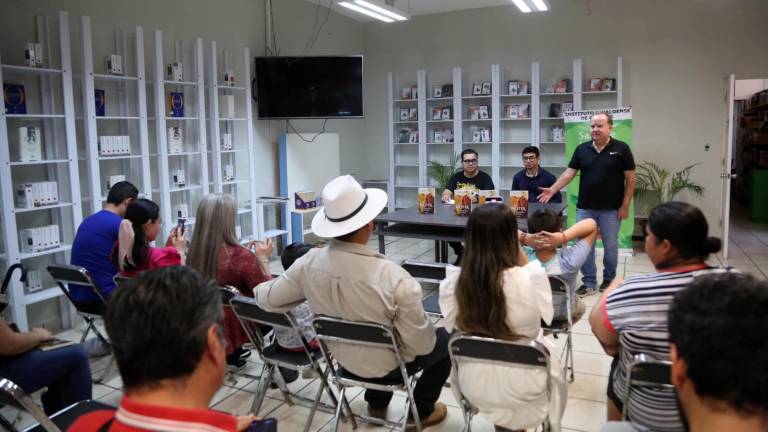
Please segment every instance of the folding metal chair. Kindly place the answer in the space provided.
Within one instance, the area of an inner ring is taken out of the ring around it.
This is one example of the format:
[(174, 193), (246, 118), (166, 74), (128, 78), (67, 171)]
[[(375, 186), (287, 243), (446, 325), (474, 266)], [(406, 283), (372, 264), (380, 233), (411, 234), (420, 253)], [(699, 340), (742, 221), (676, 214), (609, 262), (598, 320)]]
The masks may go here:
[(442, 263), (426, 263), (408, 260), (404, 260), (401, 265), (412, 277), (420, 282), (424, 295), (422, 299), (422, 305), (426, 313), (431, 316), (438, 318), (442, 318), (443, 316), (439, 306), (439, 283), (446, 278), (446, 264)]
[[(413, 390), (416, 380), (416, 376), (409, 376), (406, 366), (400, 351), (399, 336), (394, 328), (375, 323), (349, 321), (322, 315), (318, 315), (313, 320), (313, 325), (322, 351), (328, 365), (333, 371), (332, 381), (340, 391), (339, 399), (343, 402), (338, 404), (334, 419), (333, 431), (338, 431), (338, 423), (342, 415), (342, 406), (349, 412), (352, 422), (353, 430), (357, 428), (355, 417), (350, 408), (345, 396), (347, 387), (354, 386), (389, 392), (403, 391), (407, 394), (406, 405), (410, 405), (410, 411), (415, 423), (416, 431), (421, 432), (421, 421), (416, 408)], [(378, 378), (366, 378), (360, 377), (344, 369), (343, 365), (334, 362), (333, 354), (326, 344), (330, 342), (347, 345), (354, 345), (367, 348), (382, 348), (392, 351), (397, 360), (401, 376), (396, 379)], [(402, 424), (384, 419), (380, 419), (362, 415), (357, 415), (364, 421), (385, 426), (406, 428), (408, 416), (404, 415)]]
[[(115, 408), (97, 401), (88, 400), (75, 403), (48, 417), (29, 395), (22, 389), (8, 379), (0, 378), (0, 405), (6, 405), (27, 413), (39, 423), (24, 430), (34, 432), (59, 432), (66, 429), (78, 418), (82, 415), (92, 411), (104, 409), (113, 409)], [(0, 424), (11, 431), (17, 430), (13, 425), (6, 421)]]
[[(52, 264), (47, 267), (47, 270), (62, 291), (77, 310), (77, 314), (83, 318), (87, 325), (79, 343), (82, 344), (86, 339), (89, 332), (92, 330), (100, 341), (111, 349), (111, 344), (106, 336), (101, 334), (95, 324), (97, 319), (103, 319), (103, 311), (106, 306), (106, 301), (102, 295), (98, 286), (92, 279), (89, 273), (84, 267), (72, 265), (58, 264)], [(74, 300), (69, 289), (69, 284), (73, 284), (87, 286), (91, 288), (99, 300), (95, 303), (100, 303), (100, 310), (84, 309), (80, 303)], [(101, 377), (95, 381), (100, 383), (107, 375), (111, 368), (113, 361), (113, 357), (110, 353), (110, 360)]]
[(572, 321), (572, 293), (564, 279), (558, 276), (548, 276), (549, 281), (552, 293), (553, 303), (558, 299), (566, 304), (566, 315), (565, 319), (555, 320), (549, 326), (542, 322), (542, 327), (552, 333), (556, 339), (561, 333), (566, 335), (565, 346), (560, 354), (560, 358), (563, 362), (564, 374), (567, 378), (570, 369), (569, 382), (573, 382), (575, 378), (572, 335), (573, 322)]
[(113, 277), (114, 284), (115, 282), (116, 287), (119, 287), (126, 283), (128, 283), (134, 279), (134, 278), (117, 274)]
[[(471, 432), (471, 420), (479, 411), (478, 407), (474, 406), (462, 391), (459, 380), (460, 360), (469, 361), (475, 363), (484, 363), (512, 367), (532, 369), (542, 369), (547, 377), (545, 391), (548, 404), (551, 400), (553, 388), (552, 378), (549, 372), (550, 356), (548, 350), (537, 341), (524, 339), (516, 341), (511, 341), (475, 336), (459, 332), (454, 334), (449, 341), (449, 350), (452, 366), (452, 376), (453, 388), (461, 406), (465, 422), (464, 431)], [(542, 422), (542, 429), (548, 432), (550, 428), (549, 411)]]
[(19, 279), (22, 282), (26, 281), (27, 272), (21, 263), (17, 263), (10, 266), (7, 270), (2, 283), (0, 287), (0, 313), (8, 306), (9, 302), (6, 294), (10, 283), (11, 278), (15, 270), (19, 269), (22, 273)]
[(629, 365), (627, 379), (627, 391), (623, 403), (622, 419), (626, 418), (629, 405), (633, 402), (632, 395), (636, 392), (638, 388), (651, 388), (659, 390), (675, 391), (675, 387), (671, 382), (671, 361), (658, 360), (647, 354), (640, 353), (634, 356), (632, 361)]
[[(294, 403), (293, 398), (310, 404), (311, 411), (305, 425), (304, 432), (308, 431), (312, 423), (315, 412), (319, 409), (333, 413), (338, 401), (328, 382), (328, 369), (323, 370), (320, 364), (322, 353), (318, 350), (311, 349), (290, 312), (282, 313), (276, 313), (265, 311), (258, 306), (253, 298), (233, 293), (229, 303), (252, 343), (257, 350), (264, 364), (251, 410), (252, 414), (258, 414), (262, 403), (271, 382), (275, 380), (285, 400), (291, 407)], [(312, 371), (316, 373), (321, 381), (313, 399), (291, 393), (279, 371), (281, 367), (299, 372)], [(248, 324), (253, 323), (294, 330), (299, 337), (304, 348), (303, 352), (296, 352), (284, 350), (278, 346), (275, 340), (270, 345), (258, 327)], [(321, 398), (324, 389), (333, 403), (332, 406), (322, 403)]]

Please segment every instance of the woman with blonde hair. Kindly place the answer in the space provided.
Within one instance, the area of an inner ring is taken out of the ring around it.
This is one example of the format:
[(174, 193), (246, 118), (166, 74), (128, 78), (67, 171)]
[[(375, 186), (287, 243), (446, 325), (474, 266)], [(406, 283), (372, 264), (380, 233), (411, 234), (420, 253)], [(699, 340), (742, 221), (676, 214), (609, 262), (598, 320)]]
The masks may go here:
[[(480, 363), (462, 362), (458, 371), (458, 380), (463, 393), (480, 410), (480, 414), (495, 424), (499, 430), (511, 429), (516, 430), (535, 427), (542, 422), (548, 413), (552, 430), (560, 431), (560, 420), (565, 407), (566, 388), (553, 341), (543, 336), (541, 321), (550, 323), (553, 317), (551, 289), (545, 272), (538, 261), (529, 263), (519, 244), (516, 218), (510, 207), (504, 204), (491, 203), (476, 208), (470, 215), (465, 231), (465, 250), (461, 267), (448, 266), (445, 279), (440, 286), (440, 306), (445, 318), (444, 325), (449, 332), (454, 329), (479, 336), (507, 340), (529, 339), (541, 342), (551, 353), (549, 374), (543, 371)], [(546, 381), (554, 377), (550, 405), (546, 404)]]
[[(187, 264), (205, 276), (217, 281), (220, 286), (230, 285), (236, 288), (245, 296), (253, 297), (252, 288), (260, 283), (270, 279), (269, 261), (273, 248), (273, 242), (268, 239), (264, 242), (252, 241), (247, 248), (242, 246), (236, 236), (235, 223), (237, 212), (237, 204), (235, 198), (228, 194), (214, 193), (206, 196), (201, 200), (196, 213), (196, 226), (187, 257)], [(246, 363), (240, 356), (247, 356), (248, 351), (243, 349), (242, 345), (248, 342), (248, 338), (237, 319), (231, 311), (227, 310), (223, 324), (227, 341), (227, 362), (231, 365), (240, 367)]]
[(135, 200), (127, 207), (124, 220), (120, 224), (117, 241), (112, 253), (113, 262), (119, 270), (119, 275), (134, 277), (144, 271), (169, 266), (184, 265), (187, 243), (184, 232), (179, 232), (177, 227), (173, 228), (166, 243), (166, 247), (151, 247), (149, 243), (154, 242), (161, 230), (162, 224), (158, 205), (150, 200), (141, 198)]

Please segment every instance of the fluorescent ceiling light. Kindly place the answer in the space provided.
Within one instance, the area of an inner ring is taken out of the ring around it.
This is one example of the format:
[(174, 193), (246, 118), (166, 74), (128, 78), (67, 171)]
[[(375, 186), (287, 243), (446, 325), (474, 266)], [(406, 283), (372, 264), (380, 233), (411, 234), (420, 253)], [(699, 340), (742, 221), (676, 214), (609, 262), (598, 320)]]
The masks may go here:
[(541, 12), (549, 10), (548, 9), (548, 7), (544, 0), (531, 0), (531, 1), (536, 9)]
[(348, 2), (339, 2), (338, 4), (349, 9), (363, 14), (387, 23), (391, 23), (395, 20), (381, 14), (365, 8)]
[(358, 5), (371, 10), (380, 14), (391, 18), (397, 21), (405, 21), (409, 19), (407, 15), (391, 6), (384, 4), (378, 4), (373, 0), (353, 0)]
[(524, 0), (512, 0), (513, 3), (517, 6), (520, 11), (524, 13), (528, 13), (532, 12), (532, 10)]

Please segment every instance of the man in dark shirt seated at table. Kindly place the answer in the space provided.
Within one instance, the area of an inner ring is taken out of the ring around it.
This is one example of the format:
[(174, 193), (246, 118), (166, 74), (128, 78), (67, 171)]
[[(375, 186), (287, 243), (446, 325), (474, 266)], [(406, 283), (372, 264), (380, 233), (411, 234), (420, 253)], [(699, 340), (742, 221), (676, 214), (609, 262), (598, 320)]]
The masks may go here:
[[(495, 189), (493, 181), (489, 175), (479, 169), (479, 165), (478, 153), (473, 149), (465, 149), (461, 154), (462, 166), (462, 170), (457, 172), (450, 178), (447, 189), (442, 192), (442, 202), (450, 202), (456, 189), (468, 189), (473, 191), (473, 202), (477, 202), (477, 191), (482, 190), (491, 190)], [(463, 245), (459, 242), (449, 242), (457, 257), (454, 264), (459, 265), (463, 251)]]
[[(527, 190), (529, 193), (529, 202), (538, 202), (538, 196), (541, 192), (540, 187), (548, 188), (556, 182), (556, 178), (552, 173), (540, 167), (540, 152), (538, 148), (534, 146), (528, 146), (523, 149), (522, 154), (524, 169), (515, 174), (511, 189), (514, 190)], [(555, 194), (549, 202), (561, 202), (561, 198), (560, 194)]]

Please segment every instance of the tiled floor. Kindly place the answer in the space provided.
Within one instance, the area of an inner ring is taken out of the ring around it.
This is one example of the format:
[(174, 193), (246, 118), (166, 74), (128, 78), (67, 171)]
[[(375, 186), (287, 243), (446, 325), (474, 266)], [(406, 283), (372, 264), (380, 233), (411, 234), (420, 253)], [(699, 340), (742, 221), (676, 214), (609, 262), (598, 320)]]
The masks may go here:
[[(567, 406), (563, 421), (564, 431), (598, 431), (605, 421), (605, 391), (611, 358), (605, 355), (590, 330), (585, 318), (574, 326), (574, 350), (576, 377), (575, 382), (569, 384)], [(713, 264), (728, 264), (761, 277), (768, 279), (768, 227), (737, 220), (738, 226), (731, 230), (731, 253), (726, 263), (721, 254), (711, 259)], [(247, 413), (250, 409), (257, 383), (253, 378), (241, 377), (235, 382), (226, 382), (213, 398), (212, 407), (221, 410), (238, 414)], [(279, 430), (285, 432), (302, 430), (310, 409), (298, 405), (290, 406), (283, 402), (278, 390), (269, 390), (260, 412), (261, 416), (277, 417), (279, 424)], [(387, 238), (387, 257), (396, 262), (409, 259), (431, 262), (434, 258), (433, 242), (411, 239)], [(114, 369), (104, 384), (94, 384), (92, 397), (117, 406), (122, 395), (122, 382)], [(650, 272), (653, 268), (648, 258), (640, 249), (636, 249), (635, 256), (621, 257), (617, 274), (624, 277)], [(463, 425), (462, 415), (451, 391), (446, 388), (439, 399), (450, 407), (447, 420), (430, 431), (460, 431)], [(292, 390), (310, 396), (318, 384), (317, 380), (299, 380), (289, 385)], [(311, 431), (328, 431), (331, 425), (331, 415), (319, 411), (311, 427)], [(403, 413), (403, 397), (396, 395), (390, 406), (389, 417), (393, 420), (401, 420)], [(358, 412), (364, 409), (365, 403), (358, 388), (347, 393), (354, 411)], [(473, 422), (473, 430), (481, 432), (494, 430), (492, 425), (477, 416)], [(257, 376), (261, 370), (261, 363), (253, 355), (245, 372)], [(106, 358), (92, 361), (93, 376), (98, 377), (106, 366)], [(67, 338), (78, 338), (80, 329), (73, 329), (58, 335)], [(585, 299), (588, 306), (587, 314), (596, 301), (598, 296), (591, 296)], [(279, 273), (282, 269), (277, 261), (272, 263), (274, 272)], [(361, 426), (361, 430), (386, 430), (379, 427)], [(19, 420), (22, 426), (30, 423), (30, 418), (23, 417)], [(342, 424), (341, 430), (351, 430), (350, 424)], [(375, 239), (370, 242), (371, 248), (377, 248)], [(557, 342), (562, 347), (563, 337)], [(2, 413), (7, 414), (7, 407)]]

